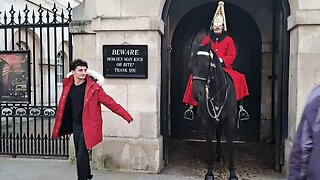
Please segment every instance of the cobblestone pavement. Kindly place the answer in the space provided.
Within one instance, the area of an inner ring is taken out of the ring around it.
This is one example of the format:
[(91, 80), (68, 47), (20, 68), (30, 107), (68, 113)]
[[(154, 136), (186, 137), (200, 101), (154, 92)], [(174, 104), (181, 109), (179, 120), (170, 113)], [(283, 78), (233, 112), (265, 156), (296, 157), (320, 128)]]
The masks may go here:
[[(170, 162), (168, 166), (164, 167), (163, 171), (159, 174), (143, 174), (135, 173), (113, 172), (102, 170), (93, 170), (94, 180), (125, 180), (123, 179), (135, 180), (203, 180), (206, 170), (204, 160), (205, 158), (203, 148), (204, 143), (196, 142), (190, 142), (176, 141), (172, 143), (170, 155)], [(19, 158), (0, 157), (0, 179), (11, 180), (71, 180), (76, 179), (76, 166), (65, 160), (39, 159)], [(278, 173), (273, 170), (274, 162), (274, 155), (273, 146), (266, 144), (236, 144), (236, 156), (237, 174), (240, 180), (280, 180), (285, 179), (283, 175)], [(227, 164), (223, 163), (215, 164), (214, 171), (216, 180), (224, 180), (228, 178)]]
[[(248, 143), (244, 144), (235, 144), (235, 154), (236, 172), (238, 177), (243, 180), (256, 179), (285, 179), (285, 176), (274, 171), (275, 160), (274, 146), (269, 144), (253, 144)], [(204, 142), (191, 142), (175, 141), (172, 143), (172, 149), (170, 153), (170, 158), (171, 160), (168, 167), (163, 172), (168, 173), (177, 174), (182, 173), (189, 176), (197, 177), (201, 180), (206, 172), (205, 159)], [(214, 167), (215, 179), (221, 180), (228, 179), (228, 164), (223, 162), (219, 163), (215, 162)], [(224, 143), (222, 148), (225, 149)]]
[[(64, 160), (40, 159), (9, 158), (5, 157), (0, 157), (0, 179), (3, 180), (77, 180), (76, 169), (75, 165), (71, 165), (68, 161)], [(94, 176), (92, 180), (183, 180), (197, 180), (198, 178), (185, 175), (181, 174), (176, 175), (172, 174), (163, 174), (165, 173), (157, 174), (146, 174), (136, 173), (114, 172), (102, 170), (95, 170), (92, 172)]]

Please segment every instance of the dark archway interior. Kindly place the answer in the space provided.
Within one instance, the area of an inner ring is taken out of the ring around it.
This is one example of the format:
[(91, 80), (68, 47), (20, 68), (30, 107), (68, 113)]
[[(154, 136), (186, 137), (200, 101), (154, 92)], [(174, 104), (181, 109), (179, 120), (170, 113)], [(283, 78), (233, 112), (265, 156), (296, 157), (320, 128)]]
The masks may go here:
[[(183, 96), (190, 72), (188, 68), (188, 63), (191, 52), (197, 46), (201, 40), (208, 32), (210, 23), (216, 6), (216, 1), (196, 7), (187, 13), (178, 24), (173, 35), (172, 43), (171, 78), (170, 95), (171, 103), (170, 107), (171, 123), (171, 134), (173, 139), (204, 139), (199, 121), (187, 121), (182, 118), (183, 114), (187, 107), (182, 102)], [(254, 20), (245, 11), (234, 5), (225, 3), (225, 8), (227, 20), (228, 33), (234, 40), (237, 50), (237, 56), (233, 67), (238, 71), (245, 74), (249, 88), (250, 95), (244, 99), (244, 104), (251, 117), (250, 120), (240, 123), (240, 128), (237, 137), (240, 140), (255, 142), (259, 141), (260, 131), (261, 81), (261, 39), (259, 30)]]

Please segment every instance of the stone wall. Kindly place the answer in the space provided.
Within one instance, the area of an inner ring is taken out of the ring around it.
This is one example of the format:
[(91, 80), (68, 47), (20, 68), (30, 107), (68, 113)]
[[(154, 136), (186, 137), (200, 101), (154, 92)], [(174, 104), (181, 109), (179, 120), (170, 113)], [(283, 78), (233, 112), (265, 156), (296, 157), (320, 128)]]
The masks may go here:
[(311, 90), (320, 83), (320, 61), (318, 61), (320, 54), (318, 43), (320, 39), (320, 4), (318, 0), (310, 0), (306, 1), (300, 0), (289, 0), (291, 10), (291, 14), (288, 19), (288, 29), (290, 32), (290, 54), (289, 95), (288, 120), (289, 118), (288, 127), (288, 138), (286, 141), (285, 151), (286, 158), (285, 162), (288, 162), (288, 158), (292, 144), (292, 142), (299, 124), (305, 103), (307, 97)]
[[(74, 9), (74, 21), (70, 28), (74, 34), (74, 57), (87, 60), (91, 69), (102, 72), (102, 45), (127, 43), (132, 44), (143, 44), (148, 45), (149, 57), (148, 70), (149, 78), (140, 80), (134, 79), (107, 79), (104, 89), (129, 111), (134, 117), (135, 121), (129, 125), (108, 110), (103, 107), (104, 127), (104, 141), (93, 150), (93, 163), (96, 168), (116, 169), (126, 171), (159, 172), (163, 166), (162, 155), (162, 138), (160, 134), (160, 100), (161, 68), (160, 64), (161, 38), (163, 31), (163, 23), (161, 19), (162, 10), (165, 0), (98, 0), (94, 1), (84, 1), (81, 5)], [(320, 39), (320, 4), (318, 0), (289, 0), (291, 10), (291, 14), (288, 20), (288, 29), (291, 35), (290, 40), (289, 108), (289, 134), (286, 144), (286, 158), (290, 152), (292, 139), (299, 123), (307, 95), (320, 81), (320, 61), (316, 61), (320, 54), (317, 44)], [(265, 0), (261, 5), (262, 10), (250, 3), (244, 3), (229, 0), (250, 13), (256, 12), (250, 16), (254, 17), (261, 32), (263, 54), (262, 59), (262, 102), (261, 106), (262, 120), (262, 126), (269, 126), (271, 101), (269, 101), (271, 85), (267, 77), (271, 72), (272, 33), (271, 10), (266, 10), (265, 5), (271, 5), (271, 1)], [(177, 16), (176, 23), (182, 16), (182, 12), (181, 17)]]
[(73, 14), (74, 21), (71, 25), (71, 29), (74, 39), (74, 58), (81, 58), (87, 60), (90, 68), (102, 73), (103, 69), (103, 62), (102, 45), (119, 45), (123, 44), (140, 45), (148, 45), (148, 79), (116, 78), (117, 79), (108, 78), (103, 86), (106, 92), (127, 110), (134, 117), (134, 123), (128, 124), (120, 117), (119, 117), (103, 106), (103, 117), (104, 121), (103, 128), (103, 142), (96, 146), (92, 152), (92, 162), (93, 168), (135, 172), (159, 173), (163, 166), (163, 141), (160, 132), (160, 100), (161, 68), (161, 36), (163, 32), (163, 24), (161, 16), (164, 0), (150, 0), (146, 1), (142, 0), (100, 0), (92, 1), (85, 1), (79, 6), (74, 9)]

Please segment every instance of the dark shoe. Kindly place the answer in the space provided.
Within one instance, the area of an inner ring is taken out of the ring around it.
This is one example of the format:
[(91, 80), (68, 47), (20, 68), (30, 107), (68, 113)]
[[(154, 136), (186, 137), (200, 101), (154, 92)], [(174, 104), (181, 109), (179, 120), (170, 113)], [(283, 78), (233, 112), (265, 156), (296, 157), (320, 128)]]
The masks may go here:
[(192, 109), (193, 109), (193, 107), (191, 104), (190, 106), (184, 113), (183, 118), (187, 120), (193, 120), (194, 116), (194, 113)]
[(241, 104), (239, 107), (238, 117), (240, 121), (249, 120), (250, 118), (249, 114), (248, 113), (243, 107)]
[(88, 177), (89, 180), (90, 180), (94, 177), (93, 176), (91, 173)]

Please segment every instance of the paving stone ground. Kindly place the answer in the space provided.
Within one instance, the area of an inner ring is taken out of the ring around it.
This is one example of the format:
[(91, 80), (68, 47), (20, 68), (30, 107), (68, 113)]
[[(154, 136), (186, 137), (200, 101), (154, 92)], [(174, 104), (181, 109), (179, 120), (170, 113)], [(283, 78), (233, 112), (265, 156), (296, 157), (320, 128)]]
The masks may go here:
[[(145, 174), (135, 173), (113, 172), (102, 170), (93, 170), (94, 180), (122, 180), (126, 179), (133, 180), (203, 180), (205, 172), (204, 154), (203, 147), (204, 143), (200, 142), (190, 142), (176, 141), (172, 143), (170, 154), (170, 162), (168, 166), (166, 166), (160, 174)], [(11, 180), (76, 180), (76, 170), (74, 165), (65, 160), (41, 159), (20, 158), (0, 157), (0, 179)], [(273, 146), (268, 144), (236, 144), (236, 154), (237, 174), (239, 179), (246, 180), (250, 179), (257, 180), (278, 180), (285, 179), (284, 175), (278, 173), (274, 171), (274, 155)], [(215, 173), (215, 178), (218, 180), (223, 180), (228, 178), (227, 164), (223, 163), (214, 165)]]
[[(239, 143), (235, 145), (235, 156), (236, 170), (237, 176), (241, 179), (245, 180), (250, 179), (285, 179), (284, 175), (275, 171), (274, 169), (275, 165), (275, 149), (274, 145), (270, 144), (256, 143)], [(181, 141), (175, 141), (171, 143), (172, 149), (170, 153), (171, 162), (168, 167), (165, 171), (173, 172), (178, 173), (183, 173), (189, 176), (195, 177), (202, 178), (206, 172), (205, 157), (206, 159), (204, 148), (204, 142), (195, 142), (189, 141), (185, 142)], [(214, 167), (215, 178), (219, 180), (220, 179), (228, 179), (229, 172), (228, 171), (228, 162), (222, 163), (224, 162), (219, 163), (215, 162)], [(224, 142), (222, 145), (222, 150), (226, 149)]]

